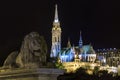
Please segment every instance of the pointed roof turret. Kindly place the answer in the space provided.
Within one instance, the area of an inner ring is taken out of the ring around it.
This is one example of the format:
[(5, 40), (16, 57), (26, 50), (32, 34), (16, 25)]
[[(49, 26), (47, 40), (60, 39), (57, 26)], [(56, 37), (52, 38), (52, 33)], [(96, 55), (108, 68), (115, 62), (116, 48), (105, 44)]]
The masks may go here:
[(54, 22), (59, 22), (58, 14), (57, 5), (56, 3), (55, 7), (55, 11)]
[(61, 29), (59, 20), (58, 16), (58, 12), (57, 3), (55, 6), (55, 12), (54, 17), (53, 26), (52, 30), (54, 31), (55, 30), (59, 30), (61, 33)]
[(75, 50), (74, 43), (72, 49), (74, 54), (75, 54)]
[(69, 49), (71, 46), (70, 39), (68, 37), (68, 41), (67, 46)]
[(79, 47), (82, 48), (83, 44), (81, 32), (80, 30), (80, 36), (79, 43)]

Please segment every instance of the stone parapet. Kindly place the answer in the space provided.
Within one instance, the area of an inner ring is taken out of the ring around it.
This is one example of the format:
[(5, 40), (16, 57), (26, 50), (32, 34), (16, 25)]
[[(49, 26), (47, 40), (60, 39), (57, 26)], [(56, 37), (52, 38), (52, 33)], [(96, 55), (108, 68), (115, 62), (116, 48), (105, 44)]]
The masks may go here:
[(32, 69), (22, 69), (18, 68), (20, 69), (13, 69), (15, 70), (9, 69), (4, 70), (6, 69), (2, 70), (0, 70), (0, 80), (57, 80), (57, 78), (58, 76), (63, 74), (65, 71), (63, 70), (57, 69), (51, 68), (53, 69), (48, 68), (44, 68)]

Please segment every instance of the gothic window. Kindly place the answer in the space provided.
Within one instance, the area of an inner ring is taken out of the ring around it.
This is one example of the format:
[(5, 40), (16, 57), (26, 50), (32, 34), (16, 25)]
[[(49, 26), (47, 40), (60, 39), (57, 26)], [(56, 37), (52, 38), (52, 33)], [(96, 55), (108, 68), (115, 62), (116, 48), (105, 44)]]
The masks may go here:
[(55, 38), (55, 43), (57, 40), (55, 36)]
[(58, 50), (60, 48), (58, 44)]
[(59, 36), (58, 38), (58, 43), (59, 41)]

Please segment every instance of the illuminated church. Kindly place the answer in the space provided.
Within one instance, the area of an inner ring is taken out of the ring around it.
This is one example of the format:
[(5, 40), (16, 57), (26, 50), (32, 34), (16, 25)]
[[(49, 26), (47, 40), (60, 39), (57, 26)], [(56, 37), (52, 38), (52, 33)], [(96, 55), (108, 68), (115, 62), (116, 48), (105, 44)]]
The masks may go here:
[(53, 23), (52, 32), (52, 41), (51, 52), (50, 57), (53, 58), (59, 58), (60, 60), (60, 62), (74, 62), (72, 61), (79, 62), (79, 61), (86, 62), (94, 62), (96, 58), (96, 54), (91, 44), (87, 45), (83, 45), (83, 43), (81, 31), (80, 32), (80, 37), (78, 46), (71, 46), (70, 41), (69, 39), (68, 42), (68, 46), (65, 48), (61, 48), (61, 33), (62, 31), (60, 26), (60, 22), (58, 16), (57, 4), (55, 7), (55, 15)]

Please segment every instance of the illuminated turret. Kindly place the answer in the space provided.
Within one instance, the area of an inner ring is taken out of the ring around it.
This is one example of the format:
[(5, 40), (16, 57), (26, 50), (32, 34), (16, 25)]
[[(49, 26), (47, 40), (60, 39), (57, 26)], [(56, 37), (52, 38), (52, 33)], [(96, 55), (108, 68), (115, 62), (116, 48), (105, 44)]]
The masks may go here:
[(71, 45), (69, 37), (68, 39), (67, 48), (71, 48)]
[(79, 47), (82, 48), (83, 44), (81, 32), (80, 30), (80, 36), (79, 43)]
[(52, 43), (51, 52), (50, 56), (55, 58), (56, 56), (57, 58), (59, 51), (60, 53), (61, 47), (61, 30), (60, 23), (58, 18), (58, 14), (57, 5), (55, 5), (55, 15), (53, 23), (52, 32)]

